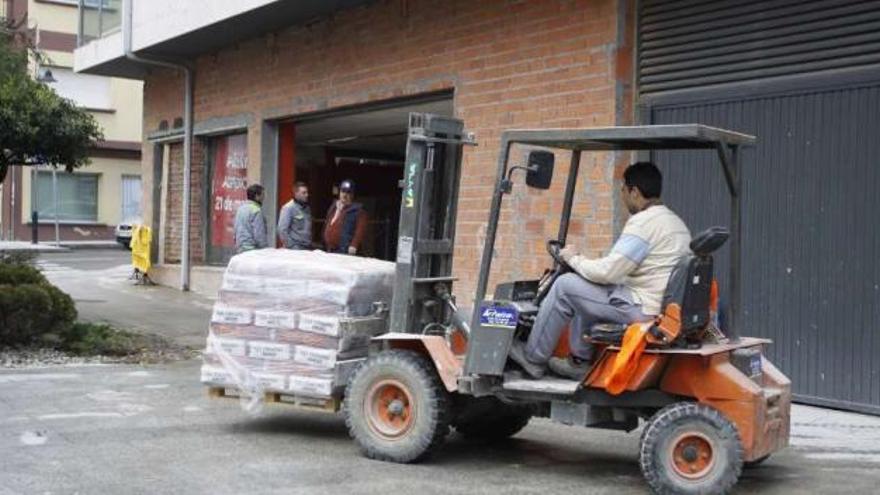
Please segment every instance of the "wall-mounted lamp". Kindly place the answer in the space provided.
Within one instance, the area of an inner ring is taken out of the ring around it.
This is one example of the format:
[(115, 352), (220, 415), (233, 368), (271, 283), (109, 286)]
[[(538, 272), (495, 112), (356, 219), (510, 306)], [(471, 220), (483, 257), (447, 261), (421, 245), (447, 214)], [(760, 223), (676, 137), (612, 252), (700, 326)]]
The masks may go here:
[(59, 82), (54, 77), (50, 68), (46, 67), (39, 67), (37, 71), (37, 75), (36, 80), (41, 83), (48, 84)]

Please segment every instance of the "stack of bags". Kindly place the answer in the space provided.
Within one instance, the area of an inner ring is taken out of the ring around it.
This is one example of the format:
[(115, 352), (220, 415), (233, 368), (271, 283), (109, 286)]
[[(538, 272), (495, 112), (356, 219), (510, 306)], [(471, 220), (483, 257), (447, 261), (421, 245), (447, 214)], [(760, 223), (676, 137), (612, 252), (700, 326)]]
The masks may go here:
[(233, 257), (225, 271), (222, 287), (214, 307), (201, 374), (203, 383), (237, 388), (253, 397), (268, 391), (315, 398), (330, 398), (338, 384), (334, 383), (335, 361), (366, 355), (369, 337), (349, 335), (346, 331), (345, 319), (370, 315), (376, 302), (390, 305), (393, 290), (394, 264), (376, 259), (330, 254), (318, 251), (299, 251), (266, 249), (247, 252)]

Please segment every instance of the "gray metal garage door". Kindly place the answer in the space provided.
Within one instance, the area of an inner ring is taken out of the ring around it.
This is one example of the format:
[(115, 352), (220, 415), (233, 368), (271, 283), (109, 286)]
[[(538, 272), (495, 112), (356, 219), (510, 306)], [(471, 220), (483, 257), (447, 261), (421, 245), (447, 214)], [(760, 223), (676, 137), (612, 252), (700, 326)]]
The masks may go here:
[[(720, 2), (644, 2), (641, 12), (640, 81), (641, 121), (653, 123), (697, 122), (731, 128), (758, 135), (758, 146), (744, 154), (744, 202), (743, 305), (740, 316), (746, 333), (775, 339), (768, 355), (791, 377), (797, 398), (805, 402), (880, 413), (880, 169), (880, 66), (880, 51), (874, 39), (880, 35), (880, 2), (831, 1), (815, 2)], [(712, 225), (728, 223), (726, 190), (714, 156), (671, 153), (655, 156), (667, 175), (666, 201), (685, 218), (694, 231)], [(718, 275), (726, 272), (726, 250), (722, 250)], [(718, 42), (726, 35), (736, 36), (737, 43)], [(711, 24), (720, 14), (727, 23)], [(741, 9), (739, 16), (732, 15), (732, 4)], [(698, 23), (708, 22), (712, 34)]]

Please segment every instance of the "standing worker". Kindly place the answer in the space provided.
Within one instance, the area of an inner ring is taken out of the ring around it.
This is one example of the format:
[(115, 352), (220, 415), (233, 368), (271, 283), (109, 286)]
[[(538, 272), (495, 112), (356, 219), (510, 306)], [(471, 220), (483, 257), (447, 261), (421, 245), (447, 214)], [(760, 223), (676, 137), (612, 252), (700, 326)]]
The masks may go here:
[(353, 202), (355, 190), (355, 184), (350, 180), (343, 180), (339, 185), (339, 198), (332, 204), (327, 213), (323, 234), (323, 239), (328, 252), (356, 255), (360, 249), (367, 227), (367, 215), (361, 204)]
[(309, 195), (308, 186), (302, 182), (296, 182), (294, 186), (294, 198), (285, 204), (281, 209), (277, 226), (278, 236), (283, 246), (288, 249), (305, 250), (312, 248), (312, 218), (309, 203), (308, 205)]
[(253, 184), (246, 189), (247, 201), (240, 205), (236, 213), (234, 228), (234, 235), (236, 254), (256, 249), (262, 249), (268, 246), (266, 219), (261, 210), (264, 188), (258, 184)]

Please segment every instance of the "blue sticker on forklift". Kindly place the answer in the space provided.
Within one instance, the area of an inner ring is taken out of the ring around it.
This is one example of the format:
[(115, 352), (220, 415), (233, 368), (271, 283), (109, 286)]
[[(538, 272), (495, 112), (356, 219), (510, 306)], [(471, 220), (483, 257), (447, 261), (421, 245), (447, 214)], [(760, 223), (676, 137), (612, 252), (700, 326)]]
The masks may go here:
[(516, 310), (512, 308), (495, 306), (490, 304), (485, 304), (481, 306), (481, 315), (480, 320), (481, 326), (487, 327), (508, 328), (512, 329), (516, 327), (518, 314)]

